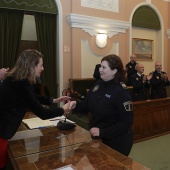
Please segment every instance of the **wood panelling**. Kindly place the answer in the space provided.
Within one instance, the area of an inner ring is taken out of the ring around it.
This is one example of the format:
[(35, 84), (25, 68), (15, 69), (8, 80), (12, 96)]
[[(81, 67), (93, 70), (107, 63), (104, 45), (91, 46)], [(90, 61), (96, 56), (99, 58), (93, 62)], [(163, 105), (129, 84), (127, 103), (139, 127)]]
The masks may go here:
[(137, 142), (151, 138), (165, 134), (170, 133), (170, 98), (164, 98), (162, 99), (149, 100), (147, 101), (134, 102), (134, 121), (133, 125), (134, 133), (134, 141)]

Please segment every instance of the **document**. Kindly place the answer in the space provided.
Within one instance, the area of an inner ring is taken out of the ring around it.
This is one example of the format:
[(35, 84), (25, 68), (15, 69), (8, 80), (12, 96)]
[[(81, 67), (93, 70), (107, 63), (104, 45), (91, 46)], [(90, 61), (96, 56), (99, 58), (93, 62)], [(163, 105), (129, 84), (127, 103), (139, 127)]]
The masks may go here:
[[(57, 126), (57, 123), (61, 120), (65, 120), (66, 117), (64, 116), (58, 116), (60, 117), (56, 117), (51, 119), (43, 120), (38, 117), (26, 119), (23, 119), (22, 122), (27, 125), (30, 129), (42, 128), (46, 127)], [(68, 119), (66, 119), (66, 121), (74, 124), (76, 123)]]
[(59, 168), (53, 170), (74, 170), (71, 166), (73, 165), (68, 165), (63, 167)]
[(52, 122), (49, 120), (43, 120), (38, 117), (34, 118), (24, 119), (21, 121), (26, 124), (30, 129), (41, 128), (53, 126)]

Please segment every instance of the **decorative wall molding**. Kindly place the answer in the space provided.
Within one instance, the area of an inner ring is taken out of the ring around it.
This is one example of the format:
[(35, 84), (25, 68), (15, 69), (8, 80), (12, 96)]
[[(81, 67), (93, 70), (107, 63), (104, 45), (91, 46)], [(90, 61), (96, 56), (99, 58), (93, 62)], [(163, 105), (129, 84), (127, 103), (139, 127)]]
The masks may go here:
[(58, 14), (58, 12), (56, 4), (54, 1), (55, 0), (0, 0), (0, 4), (1, 8), (13, 9), (29, 11), (41, 12), (45, 13)]
[(68, 22), (72, 28), (80, 28), (91, 35), (91, 36), (95, 35), (99, 33), (105, 33), (110, 38), (114, 35), (116, 35), (120, 33), (126, 33), (126, 30), (130, 28), (131, 24), (130, 22), (126, 22), (122, 21), (108, 19), (95, 17), (87, 16), (83, 15), (73, 14), (72, 13), (67, 16), (67, 18)]
[(81, 0), (81, 6), (87, 7), (89, 8), (93, 8), (107, 11), (116, 12), (118, 13), (119, 11), (119, 1), (117, 0)]
[(151, 4), (151, 0), (146, 0), (146, 3)]
[(168, 40), (169, 38), (170, 40), (170, 29), (167, 29)]

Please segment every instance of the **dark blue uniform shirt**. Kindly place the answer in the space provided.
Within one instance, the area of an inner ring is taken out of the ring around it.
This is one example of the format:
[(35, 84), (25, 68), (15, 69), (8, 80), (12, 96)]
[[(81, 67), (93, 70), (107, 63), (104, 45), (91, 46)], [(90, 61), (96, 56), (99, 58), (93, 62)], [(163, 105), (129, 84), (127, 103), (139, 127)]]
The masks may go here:
[[(131, 97), (124, 83), (115, 83), (113, 79), (107, 82), (100, 80), (95, 83), (94, 87), (91, 88), (85, 99), (82, 103), (77, 103), (75, 110), (80, 112), (84, 111), (91, 112), (92, 116), (92, 119), (90, 125), (92, 127), (98, 127), (100, 130), (100, 136), (102, 139), (104, 143), (105, 143), (116, 150), (115, 146), (118, 144), (118, 140), (116, 144), (115, 142), (116, 140), (125, 134), (128, 133), (132, 126), (133, 120), (133, 111)], [(119, 143), (123, 143), (128, 146), (128, 144), (125, 144), (125, 140), (127, 143), (129, 142), (124, 139), (123, 137)], [(129, 137), (131, 138), (130, 142), (132, 143), (133, 142), (132, 135)], [(117, 150), (121, 152), (118, 148)]]

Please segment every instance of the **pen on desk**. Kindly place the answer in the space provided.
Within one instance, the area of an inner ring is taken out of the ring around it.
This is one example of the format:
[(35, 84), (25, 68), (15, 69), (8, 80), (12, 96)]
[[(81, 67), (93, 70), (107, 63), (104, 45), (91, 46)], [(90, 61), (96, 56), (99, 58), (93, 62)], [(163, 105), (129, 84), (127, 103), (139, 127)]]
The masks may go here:
[(54, 137), (57, 139), (67, 136), (68, 135), (63, 135), (61, 136)]
[(50, 121), (63, 120), (66, 118), (61, 118), (59, 119), (57, 118), (55, 119), (50, 120)]
[(41, 127), (38, 128), (41, 129), (45, 128), (45, 126), (41, 126)]

